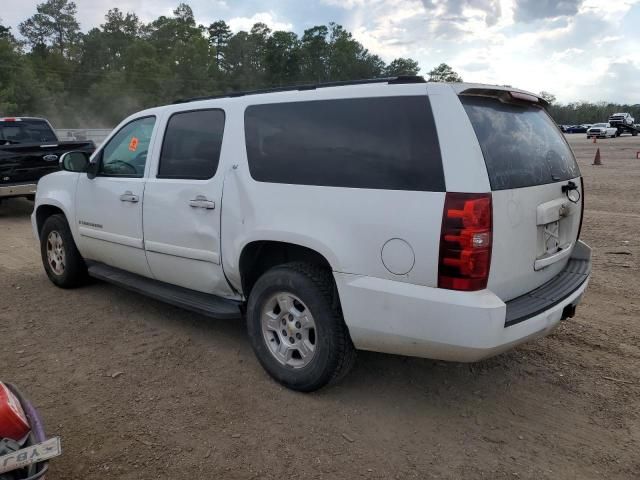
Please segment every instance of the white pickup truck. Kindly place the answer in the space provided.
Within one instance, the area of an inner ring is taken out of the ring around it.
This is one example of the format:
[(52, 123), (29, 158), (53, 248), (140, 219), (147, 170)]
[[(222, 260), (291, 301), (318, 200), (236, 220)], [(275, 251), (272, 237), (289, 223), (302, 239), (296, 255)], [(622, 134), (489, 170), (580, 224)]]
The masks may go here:
[(618, 128), (612, 126), (608, 123), (598, 123), (593, 125), (586, 131), (586, 137), (589, 138), (597, 137), (600, 138), (615, 138), (618, 134)]
[(625, 113), (614, 113), (609, 117), (608, 121), (611, 126), (616, 126), (620, 125), (627, 126), (634, 126), (635, 119), (629, 113), (623, 112)]
[(306, 86), (268, 93), (198, 99), (145, 110), (125, 119), (91, 157), (82, 152), (67, 153), (61, 160), (63, 169), (40, 180), (32, 221), (46, 273), (54, 284), (66, 288), (81, 285), (88, 274), (151, 297), (218, 318), (246, 318), (249, 339), (260, 363), (273, 378), (290, 388), (309, 392), (339, 378), (350, 369), (357, 349), (459, 361), (477, 361), (551, 332), (562, 320), (573, 316), (587, 286), (591, 265), (590, 248), (579, 240), (583, 214), (583, 181), (571, 149), (537, 96), (511, 88), (471, 84), (425, 83), (421, 77), (403, 77), (336, 86)]

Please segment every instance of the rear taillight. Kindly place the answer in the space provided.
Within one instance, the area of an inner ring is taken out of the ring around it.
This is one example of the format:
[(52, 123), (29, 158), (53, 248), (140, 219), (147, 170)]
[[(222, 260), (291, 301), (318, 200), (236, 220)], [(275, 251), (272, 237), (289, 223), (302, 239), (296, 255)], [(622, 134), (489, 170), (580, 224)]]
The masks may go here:
[(491, 193), (477, 194), (447, 192), (445, 200), (440, 243), (438, 282), (438, 288), (468, 291), (479, 290), (486, 288), (490, 268), (492, 239), (492, 214)]

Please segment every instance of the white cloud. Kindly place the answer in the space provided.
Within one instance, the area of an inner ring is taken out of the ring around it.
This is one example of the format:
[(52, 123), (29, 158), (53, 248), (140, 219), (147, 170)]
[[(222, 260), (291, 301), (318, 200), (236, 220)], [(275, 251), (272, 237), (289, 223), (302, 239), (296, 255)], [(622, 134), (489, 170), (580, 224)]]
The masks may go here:
[[(349, 17), (345, 25), (362, 44), (388, 61), (399, 56), (409, 56), (419, 61), (424, 74), (441, 62), (447, 62), (468, 81), (511, 85), (537, 92), (544, 90), (555, 93), (560, 101), (589, 100), (632, 101), (633, 92), (601, 86), (632, 72), (640, 63), (640, 50), (629, 50), (627, 42), (620, 42), (622, 20), (639, 0), (621, 0), (615, 5), (597, 0), (564, 0), (559, 3), (549, 0), (541, 2), (546, 11), (535, 13), (533, 0), (502, 0), (498, 3), (490, 0), (369, 0), (363, 6), (359, 0), (341, 2)], [(623, 36), (627, 40), (638, 41), (640, 36), (636, 34), (633, 39)]]
[(331, 6), (336, 6), (348, 9), (353, 9), (354, 7), (358, 7), (363, 6), (367, 4), (367, 0), (321, 0), (321, 3)]
[(293, 24), (276, 20), (276, 15), (271, 12), (259, 12), (250, 17), (237, 17), (231, 18), (228, 22), (230, 29), (235, 32), (242, 30), (249, 31), (255, 23), (263, 23), (269, 26), (273, 30), (293, 30)]

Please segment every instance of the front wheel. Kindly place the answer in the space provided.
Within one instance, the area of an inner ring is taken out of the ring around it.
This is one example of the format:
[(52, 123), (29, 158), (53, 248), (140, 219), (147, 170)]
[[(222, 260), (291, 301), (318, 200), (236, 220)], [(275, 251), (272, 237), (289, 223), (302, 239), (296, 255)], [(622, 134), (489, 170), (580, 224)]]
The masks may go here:
[(81, 285), (85, 280), (87, 275), (86, 266), (82, 257), (77, 249), (67, 222), (63, 215), (57, 214), (47, 218), (40, 233), (41, 255), (45, 271), (52, 283), (62, 288), (72, 288)]
[(247, 327), (253, 349), (260, 363), (273, 378), (288, 388), (305, 392), (313, 391), (341, 378), (348, 372), (355, 360), (355, 350), (340, 311), (337, 293), (331, 272), (314, 265), (295, 262), (276, 267), (264, 274), (255, 284), (250, 295), (247, 308)]

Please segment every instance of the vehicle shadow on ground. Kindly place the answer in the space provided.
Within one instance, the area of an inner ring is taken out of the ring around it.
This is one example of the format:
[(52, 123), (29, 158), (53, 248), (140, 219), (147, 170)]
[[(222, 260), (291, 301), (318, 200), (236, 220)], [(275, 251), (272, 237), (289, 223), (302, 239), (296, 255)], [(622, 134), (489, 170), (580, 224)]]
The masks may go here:
[[(463, 410), (483, 398), (500, 401), (513, 382), (529, 376), (522, 370), (532, 352), (517, 349), (486, 360), (474, 363), (445, 362), (441, 361), (364, 351), (358, 351), (356, 364), (349, 374), (337, 383), (310, 394), (302, 394), (285, 389), (272, 380), (261, 368), (251, 349), (244, 320), (219, 320), (193, 313), (96, 281), (89, 289), (103, 290), (99, 296), (116, 297), (122, 311), (145, 313), (145, 323), (191, 337), (202, 346), (212, 345), (219, 349), (221, 343), (228, 353), (243, 359), (241, 369), (249, 369), (248, 375), (271, 395), (281, 396), (284, 402), (296, 397), (309, 395), (322, 403), (338, 403), (356, 408), (365, 404), (373, 408), (400, 407), (411, 410), (424, 408), (425, 402), (436, 406), (440, 404), (445, 409)], [(237, 372), (230, 372), (228, 382), (232, 381)]]
[(34, 203), (22, 198), (11, 198), (0, 201), (0, 219), (15, 219), (23, 217), (29, 217), (33, 211)]

